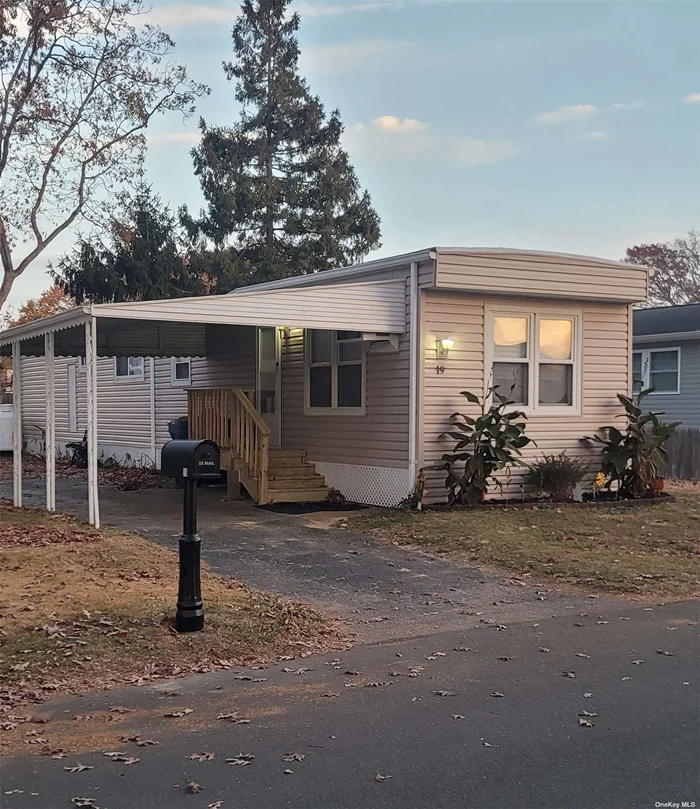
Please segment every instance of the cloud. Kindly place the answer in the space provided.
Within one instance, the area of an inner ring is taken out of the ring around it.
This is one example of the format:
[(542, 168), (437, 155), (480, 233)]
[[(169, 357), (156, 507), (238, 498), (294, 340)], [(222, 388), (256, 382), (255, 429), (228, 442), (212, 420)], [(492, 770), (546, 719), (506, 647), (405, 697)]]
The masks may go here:
[(353, 155), (360, 154), (376, 160), (423, 160), (434, 162), (447, 159), (453, 163), (469, 166), (489, 165), (511, 159), (520, 153), (520, 147), (513, 141), (505, 138), (492, 140), (461, 137), (433, 132), (425, 122), (412, 118), (399, 118), (388, 114), (374, 119), (370, 124), (360, 123), (347, 127), (344, 137), (344, 145)]
[(390, 115), (385, 115), (373, 119), (372, 124), (377, 129), (388, 132), (406, 133), (411, 132), (418, 132), (426, 129), (429, 126), (425, 123), (416, 119), (410, 118), (401, 119)]
[(517, 156), (521, 151), (520, 147), (513, 141), (509, 139), (486, 140), (467, 138), (460, 138), (453, 142), (451, 151), (455, 158), (466, 165), (473, 166), (487, 165), (502, 162)]
[(580, 139), (590, 140), (595, 141), (599, 141), (607, 139), (610, 137), (608, 133), (601, 131), (594, 131), (592, 132), (584, 133), (577, 136)]
[(692, 93), (683, 98), (683, 102), (687, 104), (691, 104), (700, 103), (700, 93)]
[(414, 45), (409, 41), (397, 39), (373, 38), (366, 38), (348, 42), (310, 46), (301, 53), (300, 61), (302, 72), (306, 72), (308, 68), (328, 74), (344, 74), (352, 72), (364, 72), (376, 70), (378, 66), (390, 60), (395, 62), (403, 57), (407, 57), (414, 52)]
[(541, 124), (556, 124), (574, 121), (581, 121), (586, 120), (596, 114), (600, 110), (594, 105), (584, 104), (559, 107), (557, 110), (541, 113), (535, 116), (535, 120)]
[(170, 143), (183, 144), (188, 146), (192, 146), (200, 142), (201, 138), (201, 133), (197, 132), (173, 132), (147, 136), (147, 142), (149, 146), (156, 146)]
[(158, 2), (147, 13), (144, 18), (148, 23), (161, 26), (166, 29), (203, 25), (217, 25), (226, 24), (232, 26), (237, 12), (229, 3), (210, 4), (194, 2)]

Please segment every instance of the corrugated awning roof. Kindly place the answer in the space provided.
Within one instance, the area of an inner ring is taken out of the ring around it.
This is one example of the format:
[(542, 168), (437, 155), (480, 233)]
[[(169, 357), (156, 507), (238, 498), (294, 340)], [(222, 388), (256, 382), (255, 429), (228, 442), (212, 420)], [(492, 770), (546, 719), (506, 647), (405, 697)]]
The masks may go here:
[(324, 329), (344, 329), (364, 332), (403, 333), (406, 327), (405, 286), (403, 281), (382, 281), (310, 288), (253, 292), (243, 296), (223, 295), (78, 307), (65, 313), (35, 321), (0, 332), (0, 353), (7, 355), (14, 340), (22, 340), (22, 354), (42, 354), (45, 333), (55, 332), (57, 355), (80, 355), (84, 348), (81, 326), (92, 316), (98, 318), (98, 353), (102, 355), (138, 354), (183, 356), (205, 353), (204, 329), (208, 325), (279, 326)]

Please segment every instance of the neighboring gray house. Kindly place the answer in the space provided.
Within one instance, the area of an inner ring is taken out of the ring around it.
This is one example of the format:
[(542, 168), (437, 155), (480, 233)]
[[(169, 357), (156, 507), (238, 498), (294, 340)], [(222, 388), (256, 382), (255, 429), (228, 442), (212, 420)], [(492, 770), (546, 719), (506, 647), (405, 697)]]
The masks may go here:
[(663, 412), (665, 421), (680, 421), (685, 429), (700, 429), (700, 303), (635, 310), (633, 322), (633, 371), (636, 390), (653, 387), (654, 391), (647, 400), (649, 409), (655, 412)]

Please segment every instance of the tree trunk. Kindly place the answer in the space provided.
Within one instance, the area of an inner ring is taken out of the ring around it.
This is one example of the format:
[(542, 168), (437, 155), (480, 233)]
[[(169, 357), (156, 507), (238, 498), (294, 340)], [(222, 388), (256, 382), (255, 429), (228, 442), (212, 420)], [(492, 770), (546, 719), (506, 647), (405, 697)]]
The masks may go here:
[(0, 310), (2, 309), (8, 297), (15, 279), (15, 275), (6, 271), (3, 274), (2, 282), (0, 284)]

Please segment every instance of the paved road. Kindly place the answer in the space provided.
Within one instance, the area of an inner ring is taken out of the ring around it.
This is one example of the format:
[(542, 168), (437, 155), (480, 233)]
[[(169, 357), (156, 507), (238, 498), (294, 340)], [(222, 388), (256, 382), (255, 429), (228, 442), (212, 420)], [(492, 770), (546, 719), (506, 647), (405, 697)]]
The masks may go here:
[[(564, 599), (548, 588), (515, 584), (510, 578), (389, 543), (343, 529), (322, 529), (309, 526), (303, 518), (274, 513), (252, 506), (249, 502), (225, 503), (218, 489), (200, 489), (199, 531), (203, 541), (202, 556), (218, 573), (239, 578), (253, 586), (316, 605), (325, 611), (341, 616), (362, 641), (389, 640), (459, 629), (470, 623), (470, 614), (488, 612), (492, 618), (507, 621), (533, 619), (588, 606), (586, 597), (567, 595)], [(103, 523), (139, 533), (175, 549), (181, 526), (181, 491), (174, 489), (119, 492), (101, 489)], [(58, 480), (57, 495), (58, 509), (85, 516), (85, 482)], [(43, 481), (24, 481), (25, 504), (43, 505), (44, 491)], [(608, 596), (599, 602), (611, 609), (622, 602)], [(7, 496), (9, 484), (0, 484), (0, 496)]]
[[(472, 617), (470, 628), (397, 642), (357, 646), (333, 666), (329, 656), (289, 662), (288, 667), (311, 669), (300, 674), (282, 673), (283, 664), (248, 674), (268, 679), (261, 683), (236, 680), (230, 672), (196, 676), (173, 682), (55, 703), (39, 710), (52, 720), (38, 727), (50, 744), (71, 750), (67, 758), (56, 760), (36, 755), (6, 761), (3, 770), (3, 808), (12, 809), (62, 809), (75, 797), (92, 797), (100, 809), (202, 809), (221, 800), (221, 809), (623, 809), (654, 809), (665, 802), (698, 801), (698, 730), (697, 603), (602, 611), (598, 599), (590, 599), (587, 613), (507, 625), (505, 629)], [(131, 766), (108, 760), (102, 751), (125, 751), (141, 760)], [(252, 722), (236, 726), (215, 716), (235, 710)], [(134, 708), (116, 723), (105, 721), (110, 706)], [(138, 734), (159, 744), (142, 748), (118, 738)], [(225, 763), (240, 753), (256, 756), (248, 767)], [(163, 718), (163, 712), (192, 707), (193, 712), (181, 718)], [(199, 763), (186, 757), (201, 752), (215, 752), (216, 759)], [(198, 795), (185, 794), (184, 786), (192, 779), (204, 788)], [(74, 774), (63, 769), (77, 762), (96, 768)], [(579, 711), (589, 711), (593, 727), (579, 726)], [(305, 755), (302, 761), (282, 761), (289, 752)], [(72, 720), (73, 715), (95, 714), (92, 721)], [(424, 667), (415, 678), (406, 675), (417, 666)], [(377, 774), (393, 777), (377, 782)]]

